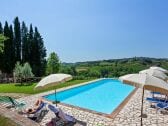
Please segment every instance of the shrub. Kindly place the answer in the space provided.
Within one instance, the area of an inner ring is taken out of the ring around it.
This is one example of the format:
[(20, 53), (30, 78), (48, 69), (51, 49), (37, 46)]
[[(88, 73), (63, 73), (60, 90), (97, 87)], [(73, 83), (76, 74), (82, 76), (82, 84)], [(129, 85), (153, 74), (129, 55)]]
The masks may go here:
[(22, 65), (21, 67), (20, 62), (17, 62), (14, 69), (14, 75), (15, 81), (20, 80), (22, 76)]
[(25, 63), (23, 67), (22, 68), (22, 77), (25, 78), (33, 77), (34, 76), (32, 72), (31, 65), (30, 67), (29, 63)]
[(27, 80), (27, 78), (33, 77), (34, 76), (32, 72), (31, 65), (30, 67), (29, 63), (25, 63), (23, 67), (20, 63), (21, 62), (17, 62), (15, 66), (14, 73), (15, 81), (16, 83), (19, 79), (19, 83), (20, 81), (22, 84), (22, 80), (23, 78)]

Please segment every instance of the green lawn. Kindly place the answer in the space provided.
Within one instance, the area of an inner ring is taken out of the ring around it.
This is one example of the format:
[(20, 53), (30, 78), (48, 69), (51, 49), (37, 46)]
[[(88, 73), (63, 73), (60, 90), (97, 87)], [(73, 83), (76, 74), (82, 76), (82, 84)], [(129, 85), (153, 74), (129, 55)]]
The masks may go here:
[(7, 118), (0, 115), (0, 126), (18, 126), (16, 123)]
[(42, 92), (51, 90), (60, 88), (69, 86), (74, 85), (85, 82), (93, 80), (94, 79), (90, 79), (88, 80), (73, 80), (63, 83), (57, 85), (44, 90), (39, 90), (41, 91), (34, 90), (34, 88), (36, 84), (36, 83), (31, 84), (27, 85), (19, 86), (21, 85), (15, 84), (0, 84), (0, 93), (21, 93), (30, 94), (34, 94)]

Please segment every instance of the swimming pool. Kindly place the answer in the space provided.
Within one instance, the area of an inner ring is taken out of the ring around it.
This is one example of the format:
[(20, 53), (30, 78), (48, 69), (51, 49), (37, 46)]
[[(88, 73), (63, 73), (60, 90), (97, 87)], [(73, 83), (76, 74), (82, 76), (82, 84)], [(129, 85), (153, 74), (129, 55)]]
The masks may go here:
[[(57, 100), (63, 103), (69, 104), (75, 106), (76, 106), (87, 109), (103, 113), (110, 114), (121, 104), (124, 100), (134, 89), (134, 87), (129, 85), (124, 84), (118, 80), (112, 79), (103, 79), (98, 81), (97, 81), (81, 86), (73, 88), (59, 92), (57, 92), (56, 97)], [(51, 101), (55, 101), (55, 94), (51, 94), (44, 96), (44, 98)]]

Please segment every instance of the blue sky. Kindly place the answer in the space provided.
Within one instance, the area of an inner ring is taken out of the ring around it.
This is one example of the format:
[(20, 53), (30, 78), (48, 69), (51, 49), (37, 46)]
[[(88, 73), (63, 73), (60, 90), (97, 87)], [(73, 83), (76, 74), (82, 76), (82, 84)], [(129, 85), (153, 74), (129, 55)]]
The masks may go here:
[(88, 61), (93, 60), (108, 59), (130, 57), (138, 56), (151, 57), (155, 57), (164, 58), (168, 57), (168, 6), (168, 1), (164, 0), (160, 1), (161, 0), (44, 0), (5, 0), (1, 1), (0, 14), (0, 20), (3, 24), (7, 20), (10, 24), (17, 15), (21, 21), (25, 21), (28, 26), (31, 22), (35, 26), (37, 26), (44, 39), (47, 50), (47, 54), (54, 51), (58, 54), (62, 62), (67, 62)]

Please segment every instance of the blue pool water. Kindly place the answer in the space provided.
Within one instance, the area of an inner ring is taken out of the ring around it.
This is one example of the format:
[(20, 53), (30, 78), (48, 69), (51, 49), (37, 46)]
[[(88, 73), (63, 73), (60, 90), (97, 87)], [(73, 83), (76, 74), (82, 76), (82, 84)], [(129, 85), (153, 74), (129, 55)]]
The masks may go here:
[[(59, 92), (57, 92), (56, 97), (57, 100), (63, 103), (64, 103), (80, 107), (104, 113), (109, 114), (122, 103), (122, 102), (133, 90), (134, 88), (135, 87), (124, 84), (118, 80), (110, 79), (105, 79), (101, 80), (87, 84), (88, 85), (81, 86), (63, 91)], [(43, 97), (54, 102), (55, 99), (55, 94), (51, 94), (49, 95)]]

